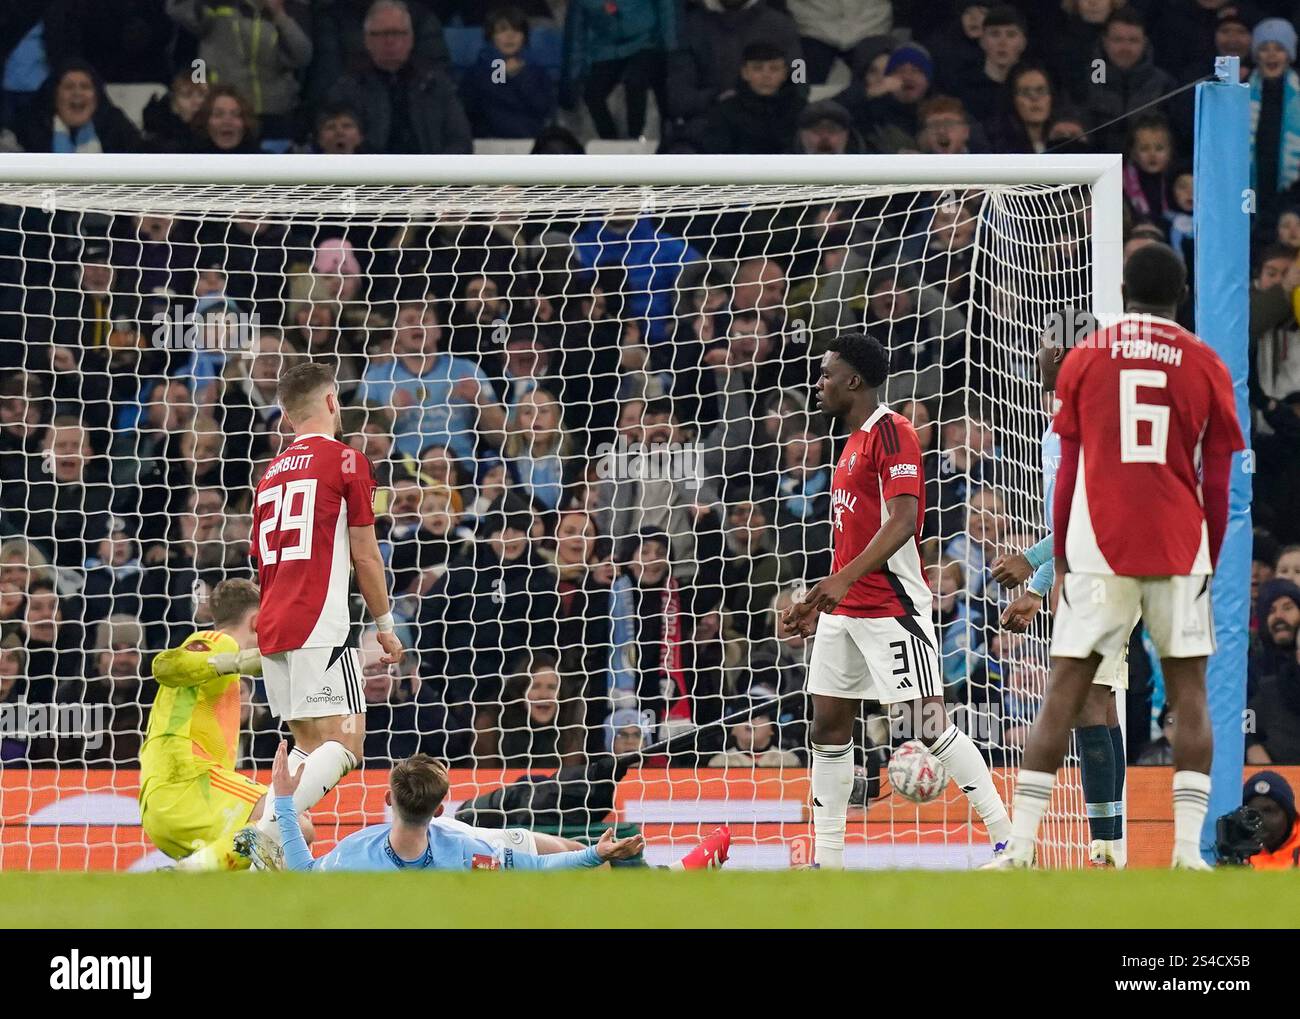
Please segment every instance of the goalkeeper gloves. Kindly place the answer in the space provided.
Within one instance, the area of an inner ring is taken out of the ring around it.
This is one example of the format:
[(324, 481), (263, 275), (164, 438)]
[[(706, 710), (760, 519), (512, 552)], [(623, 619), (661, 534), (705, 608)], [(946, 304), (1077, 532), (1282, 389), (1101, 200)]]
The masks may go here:
[(237, 674), (241, 675), (260, 676), (262, 672), (260, 652), (256, 647), (235, 652), (219, 653), (209, 657), (207, 661), (221, 675)]

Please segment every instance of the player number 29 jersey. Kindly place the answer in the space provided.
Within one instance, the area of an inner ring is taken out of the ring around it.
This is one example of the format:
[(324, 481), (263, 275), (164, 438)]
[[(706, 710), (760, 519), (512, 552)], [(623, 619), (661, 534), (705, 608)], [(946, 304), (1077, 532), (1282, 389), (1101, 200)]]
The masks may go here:
[(832, 485), (832, 531), (834, 572), (844, 568), (868, 545), (888, 516), (887, 501), (902, 494), (918, 498), (917, 534), (891, 557), (883, 568), (858, 579), (836, 610), (836, 614), (865, 618), (924, 615), (928, 619), (932, 597), (923, 576), (919, 545), (920, 529), (925, 509), (925, 490), (921, 450), (915, 430), (908, 419), (882, 404), (846, 442), (834, 471)]
[(373, 500), (376, 485), (371, 465), (363, 455), (342, 442), (323, 435), (300, 436), (269, 464), (256, 489), (253, 519), (253, 555), (257, 562), (262, 604), (257, 624), (259, 649), (265, 655), (312, 647), (338, 647), (346, 644), (351, 623), (348, 605), (351, 561), (348, 527), (374, 524)]

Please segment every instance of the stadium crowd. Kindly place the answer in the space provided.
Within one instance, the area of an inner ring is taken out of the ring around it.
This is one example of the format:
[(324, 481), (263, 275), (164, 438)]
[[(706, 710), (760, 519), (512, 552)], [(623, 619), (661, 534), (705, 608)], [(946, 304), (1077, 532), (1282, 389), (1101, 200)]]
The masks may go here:
[[(1014, 746), (1028, 720), (1026, 660), (997, 622), (1007, 596), (990, 577), (992, 559), (1040, 537), (1037, 519), (1015, 519), (994, 480), (1006, 435), (989, 402), (991, 365), (954, 348), (980, 310), (970, 265), (980, 204), (907, 198), (784, 210), (765, 223), (648, 216), (603, 222), (330, 227), (307, 222), (87, 214), (0, 205), (0, 702), (106, 706), (108, 738), (51, 742), (0, 734), (0, 763), (134, 762), (149, 701), (148, 658), (204, 620), (206, 592), (223, 577), (249, 575), (251, 493), (262, 466), (291, 439), (274, 403), (278, 373), (304, 357), (330, 361), (345, 401), (344, 436), (376, 465), (381, 538), (409, 656), (394, 672), (363, 636), (369, 763), (382, 764), (420, 750), (465, 763), (549, 770), (609, 751), (703, 765), (768, 768), (804, 759), (803, 647), (774, 638), (774, 613), (829, 568), (831, 442), (809, 399), (819, 341), (839, 327), (862, 323), (888, 334), (904, 384), (888, 395), (919, 429), (928, 473), (925, 537), (950, 699), (1019, 718), (993, 739)], [(417, 0), (14, 0), (0, 16), (0, 150), (43, 152), (583, 153), (592, 141), (643, 153), (1124, 153), (1125, 250), (1160, 239), (1193, 260), (1192, 90), (1220, 54), (1237, 56), (1255, 108), (1251, 403), (1257, 461), (1250, 762), (1300, 764), (1300, 434), (1300, 82), (1294, 2), (1200, 0), (979, 3), (795, 0), (576, 0), (509, 5)], [(1130, 761), (1160, 764), (1163, 691), (1139, 636), (1130, 659)], [(179, 302), (233, 330), (257, 315), (241, 356), (151, 343), (151, 325)], [(257, 683), (246, 681), (241, 762), (267, 764), (278, 740)], [(701, 451), (694, 486), (652, 470), (650, 450)], [(144, 83), (158, 94), (128, 115), (112, 99)]]

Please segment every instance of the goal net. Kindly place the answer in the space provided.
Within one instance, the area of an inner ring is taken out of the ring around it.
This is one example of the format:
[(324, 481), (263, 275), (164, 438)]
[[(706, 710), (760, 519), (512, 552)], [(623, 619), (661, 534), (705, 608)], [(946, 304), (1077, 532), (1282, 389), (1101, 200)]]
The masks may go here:
[[(445, 758), (453, 768), (452, 810), (473, 822), (585, 835), (607, 821), (642, 826), (650, 862), (666, 862), (718, 823), (732, 825), (735, 867), (783, 867), (808, 855), (806, 644), (775, 639), (774, 615), (830, 569), (830, 471), (845, 436), (819, 414), (811, 391), (828, 341), (841, 330), (866, 328), (886, 344), (892, 363), (884, 399), (916, 424), (925, 454), (924, 558), (933, 592), (947, 707), (986, 754), (1005, 798), (1047, 678), (1046, 612), (1022, 638), (997, 627), (1008, 596), (988, 575), (997, 554), (1026, 548), (1044, 534), (1040, 440), (1047, 418), (1033, 355), (1052, 314), (1097, 309), (1118, 268), (1098, 262), (1098, 230), (1118, 249), (1118, 224), (1097, 195), (1108, 161), (958, 157), (821, 160), (748, 159), (707, 164), (692, 158), (386, 162), (277, 157), (274, 182), (257, 161), (119, 165), (79, 158), (77, 178), (17, 161), (0, 165), (0, 384), (1, 480), (0, 867), (148, 867), (164, 861), (138, 823), (139, 754), (154, 694), (149, 657), (212, 622), (207, 600), (222, 579), (250, 576), (250, 496), (263, 468), (293, 436), (273, 401), (278, 373), (304, 358), (334, 366), (342, 395), (344, 437), (375, 464), (377, 526), (407, 660), (394, 670), (379, 664), (373, 634), (358, 624), (367, 710), (365, 764), (312, 812), (322, 846), (382, 816), (386, 767), (417, 751)], [(957, 787), (920, 808), (891, 793), (884, 766), (903, 734), (877, 705), (864, 704), (855, 739), (858, 774), (849, 826), (847, 866), (969, 867), (988, 857), (987, 838)], [(238, 718), (227, 718), (237, 768), (264, 777), (279, 736), (258, 679), (244, 679)], [(1060, 785), (1039, 850), (1048, 865), (1083, 862), (1083, 801), (1074, 779)]]

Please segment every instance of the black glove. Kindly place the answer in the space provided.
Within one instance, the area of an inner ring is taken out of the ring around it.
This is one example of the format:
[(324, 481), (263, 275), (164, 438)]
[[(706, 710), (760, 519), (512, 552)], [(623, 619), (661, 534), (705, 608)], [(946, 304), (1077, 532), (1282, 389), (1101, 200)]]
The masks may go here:
[(1251, 807), (1242, 806), (1231, 812), (1220, 817), (1216, 822), (1216, 853), (1221, 864), (1243, 866), (1253, 856), (1262, 851), (1262, 816)]

